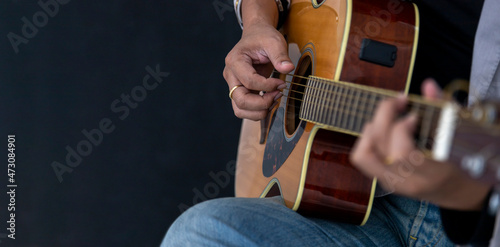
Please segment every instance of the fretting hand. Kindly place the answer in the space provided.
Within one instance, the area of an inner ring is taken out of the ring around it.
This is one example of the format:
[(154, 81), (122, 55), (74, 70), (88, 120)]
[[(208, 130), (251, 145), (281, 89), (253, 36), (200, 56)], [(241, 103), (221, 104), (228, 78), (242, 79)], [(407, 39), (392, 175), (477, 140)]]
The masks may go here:
[[(351, 162), (366, 175), (378, 178), (378, 182), (385, 188), (398, 194), (429, 201), (443, 207), (458, 210), (480, 210), (490, 187), (473, 180), (464, 174), (456, 165), (444, 162), (438, 162), (427, 158), (414, 146), (413, 135), (418, 120), (413, 113), (401, 119), (397, 117), (405, 107), (407, 101), (405, 97), (383, 100), (378, 107), (372, 121), (366, 124), (362, 133), (355, 146), (351, 155)], [(440, 91), (435, 82), (426, 79), (422, 87), (424, 96), (430, 99), (439, 97)]]

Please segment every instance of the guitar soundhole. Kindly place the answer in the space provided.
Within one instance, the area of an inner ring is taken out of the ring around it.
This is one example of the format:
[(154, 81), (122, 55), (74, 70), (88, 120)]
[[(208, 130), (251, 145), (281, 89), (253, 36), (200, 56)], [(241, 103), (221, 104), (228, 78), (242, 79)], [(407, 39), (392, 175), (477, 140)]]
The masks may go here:
[(285, 117), (285, 128), (288, 134), (291, 135), (295, 132), (298, 127), (300, 123), (299, 115), (306, 84), (307, 82), (307, 78), (312, 72), (312, 64), (310, 56), (306, 55), (299, 61), (294, 78), (292, 79), (292, 83), (289, 90), (288, 95), (287, 107)]
[(281, 192), (278, 184), (276, 182), (270, 189), (266, 195), (265, 196), (266, 198), (271, 197), (277, 196), (281, 196)]

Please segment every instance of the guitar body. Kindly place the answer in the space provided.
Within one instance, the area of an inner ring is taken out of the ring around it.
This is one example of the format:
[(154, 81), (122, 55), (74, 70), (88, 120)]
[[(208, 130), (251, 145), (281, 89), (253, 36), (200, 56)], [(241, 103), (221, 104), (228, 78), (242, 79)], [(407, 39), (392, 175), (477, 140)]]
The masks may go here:
[[(340, 129), (331, 129), (319, 124), (302, 120), (298, 116), (306, 80), (281, 74), (281, 79), (293, 82), (284, 93), (279, 103), (271, 112), (264, 125), (260, 123), (247, 120), (243, 121), (238, 151), (235, 189), (237, 197), (260, 197), (281, 196), (286, 206), (303, 214), (324, 217), (344, 222), (362, 225), (367, 221), (373, 200), (376, 183), (375, 179), (366, 178), (349, 163), (349, 153), (356, 139), (356, 134)], [(397, 91), (406, 91), (410, 82), (418, 34), (418, 11), (412, 3), (392, 0), (324, 0), (319, 7), (316, 0), (293, 0), (287, 20), (282, 30), (288, 43), (289, 54), (295, 65), (294, 75), (305, 76), (312, 75), (337, 81), (344, 81)], [(370, 42), (374, 43), (381, 42), (382, 46), (368, 47)], [(265, 135), (261, 144), (261, 128), (265, 128)], [(396, 49), (393, 55), (385, 54)], [(371, 54), (380, 51), (374, 58)]]

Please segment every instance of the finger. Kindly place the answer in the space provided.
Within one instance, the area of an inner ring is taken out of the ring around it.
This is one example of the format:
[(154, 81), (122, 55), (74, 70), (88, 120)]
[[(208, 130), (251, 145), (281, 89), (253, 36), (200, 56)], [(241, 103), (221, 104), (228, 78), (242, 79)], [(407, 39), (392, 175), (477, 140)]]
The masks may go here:
[(402, 110), (406, 107), (407, 101), (406, 97), (402, 95), (396, 98), (388, 99), (381, 102), (377, 108), (373, 120), (376, 129), (381, 133), (388, 133), (380, 130), (388, 130), (388, 129)]
[(362, 137), (358, 139), (353, 148), (350, 158), (351, 163), (355, 166), (364, 174), (369, 177), (378, 177), (382, 175), (386, 170), (387, 172), (387, 167), (381, 162), (381, 158), (377, 150), (376, 145), (374, 133), (373, 124), (367, 124), (364, 129), (362, 133)]
[(266, 79), (267, 78), (271, 76), (274, 69), (271, 63), (267, 63), (269, 64), (255, 65), (254, 64), (254, 68), (259, 75), (263, 75)]
[(294, 68), (290, 58), (288, 56), (286, 41), (280, 33), (275, 31), (275, 34), (267, 36), (263, 39), (259, 40), (257, 44), (251, 46), (244, 42), (228, 55), (226, 63), (231, 69), (238, 79), (248, 88), (254, 90), (272, 91), (285, 82), (281, 80), (273, 78), (268, 78), (268, 74), (264, 75), (255, 70), (256, 65), (261, 66), (269, 63), (281, 73), (290, 73)]
[(416, 149), (414, 144), (414, 140), (413, 135), (415, 131), (417, 124), (418, 119), (416, 113), (411, 113), (404, 118), (398, 121), (393, 125), (392, 130), (390, 134), (390, 144), (389, 148), (387, 152), (387, 157), (389, 157), (395, 161), (402, 159), (406, 160), (409, 159), (410, 152)]
[(231, 74), (235, 76), (237, 80), (247, 88), (251, 90), (262, 91), (274, 91), (280, 85), (284, 84), (284, 81), (274, 78), (267, 78), (261, 75), (257, 72), (253, 66), (252, 59), (247, 55), (243, 55), (239, 61), (235, 61), (233, 65), (229, 67), (232, 73)]
[(294, 65), (288, 55), (287, 47), (286, 42), (282, 35), (280, 33), (279, 36), (274, 39), (274, 42), (271, 41), (265, 48), (265, 56), (267, 56), (273, 65), (274, 68), (281, 73), (284, 74), (290, 73), (294, 69)]
[(395, 98), (393, 99), (388, 99), (381, 102), (377, 108), (375, 115), (372, 122), (373, 126), (373, 131), (369, 134), (374, 136), (374, 145), (378, 151), (384, 158), (388, 156), (388, 152), (390, 140), (390, 136), (389, 134), (397, 116), (399, 115), (399, 111), (406, 105), (406, 98)]
[(232, 101), (233, 110), (236, 117), (243, 119), (248, 119), (253, 120), (255, 121), (260, 120), (265, 118), (269, 112), (269, 110), (252, 111), (248, 110), (244, 110), (237, 107), (234, 101)]
[(424, 97), (430, 100), (434, 100), (442, 98), (442, 91), (437, 83), (434, 79), (430, 78), (425, 80), (424, 80), (421, 87), (421, 90)]
[[(275, 101), (282, 96), (281, 92), (277, 90), (263, 94), (262, 96), (248, 89), (243, 86), (235, 89), (232, 94), (232, 100), (236, 107), (241, 110), (257, 111), (268, 110)], [(227, 77), (228, 84), (235, 85), (242, 85), (238, 84), (238, 80), (232, 74), (228, 74)], [(230, 90), (235, 86), (230, 86)]]
[(268, 110), (274, 103), (278, 99), (283, 95), (280, 91), (275, 91), (266, 93), (262, 96), (251, 92), (247, 89), (239, 89), (239, 88), (233, 92), (233, 101), (238, 108), (242, 110), (257, 111), (264, 110)]

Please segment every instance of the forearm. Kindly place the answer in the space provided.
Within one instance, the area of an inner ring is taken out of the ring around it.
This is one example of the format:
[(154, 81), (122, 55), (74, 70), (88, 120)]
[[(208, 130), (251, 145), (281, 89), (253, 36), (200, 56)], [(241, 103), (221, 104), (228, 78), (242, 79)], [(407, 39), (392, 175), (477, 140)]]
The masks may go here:
[(479, 182), (464, 176), (461, 176), (462, 172), (455, 170), (449, 173), (459, 173), (460, 175), (455, 176), (447, 183), (441, 184), (440, 189), (442, 192), (437, 194), (432, 198), (430, 198), (430, 201), (444, 208), (447, 208), (451, 210), (476, 211), (480, 211), (484, 207), (485, 201), (491, 188), (491, 186)]
[(240, 0), (242, 5), (241, 8), (242, 21), (245, 27), (251, 26), (255, 24), (267, 24), (276, 27), (278, 23), (279, 18), (279, 14), (277, 5), (274, 0)]

